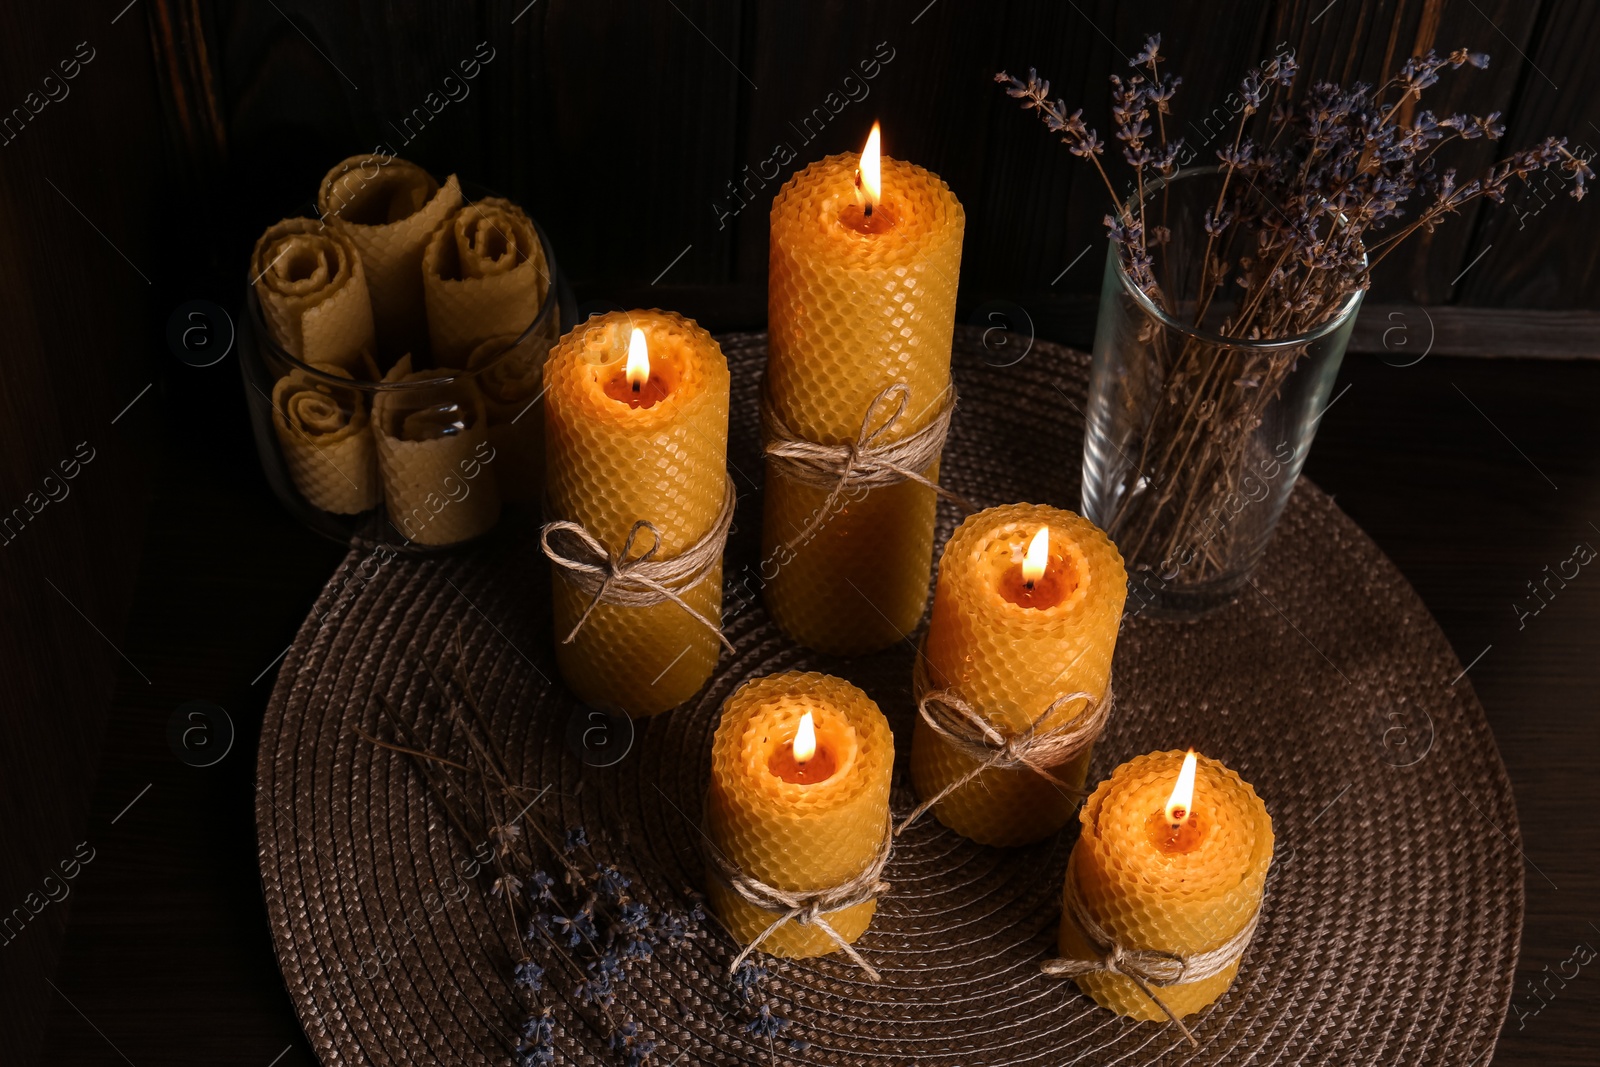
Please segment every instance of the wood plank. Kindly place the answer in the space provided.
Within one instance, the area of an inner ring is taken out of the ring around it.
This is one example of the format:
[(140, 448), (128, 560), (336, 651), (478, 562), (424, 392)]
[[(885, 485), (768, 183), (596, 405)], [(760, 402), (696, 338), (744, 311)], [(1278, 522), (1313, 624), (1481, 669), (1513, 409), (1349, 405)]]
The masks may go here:
[(475, 61), (480, 35), (473, 6), (414, 4), (399, 0), (283, 0), (274, 3), (254, 2), (212, 10), (222, 48), (218, 74), (228, 103), (228, 138), (239, 199), (251, 212), (276, 218), (313, 200), (317, 181), (335, 163), (346, 156), (383, 146), (442, 175), (453, 171), (486, 184), (481, 123), (481, 79), (458, 88), (461, 63)]
[(0, 111), (9, 123), (0, 139), (0, 322), (5, 322), (5, 385), (0, 391), (0, 674), (4, 691), (5, 730), (0, 756), (0, 1061), (34, 1063), (47, 1014), (62, 1002), (49, 987), (83, 867), (80, 852), (116, 669), (125, 664), (117, 647), (130, 601), (146, 505), (148, 446), (161, 401), (156, 388), (119, 420), (119, 413), (153, 381), (148, 350), (166, 314), (153, 297), (161, 277), (153, 250), (163, 160), (150, 146), (161, 142), (160, 114), (144, 24), (134, 16), (112, 25), (114, 10), (84, 5), (7, 5), (0, 9)]
[(482, 105), (490, 115), (491, 178), (511, 189), (550, 232), (562, 267), (574, 280), (602, 279), (613, 284), (668, 282), (680, 284), (726, 280), (732, 249), (731, 231), (719, 227), (709, 205), (723, 182), (734, 174), (740, 93), (751, 92), (742, 42), (744, 14), (740, 5), (699, 0), (644, 5), (588, 0), (496, 0), (488, 5), (486, 33), (503, 55), (488, 71)]
[(1600, 359), (1600, 312), (1531, 309), (1371, 304), (1363, 306), (1350, 343), (1350, 350), (1382, 354), (1394, 366), (1408, 365), (1426, 355), (1563, 359)]
[(646, 282), (667, 270), (678, 281), (719, 281), (726, 274), (731, 244), (708, 213), (689, 212), (683, 205), (706, 202), (711, 178), (729, 173), (737, 124), (740, 11), (734, 6), (699, 0), (605, 13), (586, 0), (435, 5), (389, 0), (347, 0), (332, 4), (252, 2), (215, 15), (224, 43), (219, 75), (228, 101), (233, 193), (249, 218), (233, 241), (245, 248), (265, 224), (309, 200), (321, 175), (343, 156), (381, 146), (443, 175), (449, 173), (517, 199), (548, 229), (568, 275)]
[[(1568, 180), (1547, 174), (1486, 215), (1472, 246), (1473, 265), (1461, 284), (1460, 302), (1482, 305), (1534, 308), (1593, 308), (1600, 277), (1600, 205), (1592, 198), (1576, 203), (1567, 194)], [(1514, 149), (1551, 136), (1564, 136), (1593, 157), (1600, 157), (1600, 76), (1594, 63), (1593, 44), (1600, 31), (1600, 6), (1580, 0), (1548, 0), (1538, 41), (1523, 47), (1529, 56), (1521, 92), (1504, 143)]]
[[(1524, 69), (1518, 51), (1529, 45), (1540, 4), (1526, 0), (1478, 0), (1471, 4), (1444, 4), (1442, 0), (1285, 0), (1276, 10), (1271, 39), (1291, 41), (1303, 65), (1297, 84), (1299, 92), (1315, 82), (1331, 80), (1347, 86), (1358, 80), (1380, 85), (1412, 55), (1434, 48), (1443, 54), (1462, 46), (1494, 57), (1488, 70), (1468, 68), (1443, 72), (1438, 83), (1427, 91), (1420, 104), (1438, 114), (1508, 112)], [(1413, 234), (1406, 249), (1388, 258), (1375, 273), (1372, 296), (1379, 301), (1436, 304), (1449, 301), (1452, 281), (1466, 264), (1477, 210), (1474, 206), (1442, 225), (1432, 234)], [(1459, 167), (1463, 174), (1479, 174), (1501, 155), (1493, 142), (1479, 140), (1455, 143), (1440, 152), (1441, 165)]]
[(767, 267), (768, 219), (772, 198), (792, 173), (829, 154), (860, 149), (874, 120), (882, 122), (884, 152), (896, 158), (910, 160), (942, 176), (967, 209), (967, 253), (971, 251), (985, 220), (975, 212), (988, 168), (985, 149), (986, 127), (1003, 18), (992, 9), (951, 3), (857, 4), (829, 0), (821, 5), (766, 5), (759, 7), (751, 30), (750, 73), (760, 89), (746, 91), (748, 112), (737, 166), (697, 199), (692, 209), (725, 218), (738, 235), (734, 277), (741, 282), (764, 280)]
[[(1069, 109), (1083, 108), (1085, 119), (1112, 146), (1108, 74), (1131, 74), (1126, 62), (1153, 31), (1163, 33), (1164, 70), (1185, 79), (1173, 102), (1176, 129), (1195, 151), (1197, 162), (1214, 154), (1228, 112), (1223, 100), (1252, 65), (1271, 54), (1266, 25), (1271, 4), (1262, 1), (1232, 5), (1225, 20), (1204, 5), (1177, 3), (1053, 3), (1042, 0), (1019, 0), (1010, 7), (998, 68), (1020, 77), (1032, 66), (1052, 82), (1052, 94), (1064, 99)], [(972, 288), (988, 292), (1025, 292), (1047, 287), (1063, 293), (1096, 293), (1099, 289), (1107, 242), (1103, 221), (1112, 198), (1087, 162), (1072, 156), (1032, 113), (1025, 113), (995, 84), (969, 90), (988, 92), (991, 133), (983, 156), (989, 174), (982, 203), (970, 206), (968, 253)], [(1113, 148), (1107, 148), (1105, 165), (1119, 191), (1127, 188), (1131, 174)]]

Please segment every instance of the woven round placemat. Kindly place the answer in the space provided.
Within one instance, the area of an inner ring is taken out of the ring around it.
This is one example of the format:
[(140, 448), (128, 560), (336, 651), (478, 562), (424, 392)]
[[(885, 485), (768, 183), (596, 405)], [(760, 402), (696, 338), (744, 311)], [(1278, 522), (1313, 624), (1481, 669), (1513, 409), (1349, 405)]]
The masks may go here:
[[(724, 976), (735, 947), (719, 931), (632, 963), (617, 1008), (657, 1042), (656, 1064), (1358, 1064), (1481, 1064), (1502, 1026), (1515, 969), (1523, 906), (1519, 834), (1510, 786), (1480, 706), (1439, 628), (1399, 572), (1326, 495), (1302, 479), (1260, 572), (1238, 601), (1198, 623), (1129, 617), (1116, 654), (1118, 709), (1094, 755), (1092, 782), (1134, 754), (1191, 745), (1237, 770), (1265, 798), (1279, 841), (1262, 923), (1231, 992), (1191, 1022), (1203, 1045), (1194, 1050), (1173, 1027), (1122, 1020), (1037, 968), (1054, 949), (1062, 873), (1076, 828), (1045, 844), (1011, 851), (977, 847), (926, 818), (899, 840), (885, 877), (893, 884), (860, 948), (884, 974), (874, 985), (844, 960), (769, 961), (768, 999), (803, 1049), (752, 1037)], [(795, 648), (760, 607), (757, 391), (766, 338), (751, 333), (722, 339), (734, 371), (732, 467), (741, 495), (727, 567), (729, 635), (735, 645), (698, 701), (641, 725), (625, 759), (603, 768), (579, 759), (585, 712), (554, 681), (548, 576), (530, 527), (510, 526), (470, 556), (416, 560), (352, 549), (286, 655), (266, 714), (259, 754), (257, 812), (261, 874), (280, 966), (307, 1035), (325, 1065), (509, 1063), (503, 1036), (519, 1022), (507, 977), (513, 949), (478, 884), (461, 881), (466, 846), (454, 837), (406, 757), (363, 742), (353, 730), (380, 731), (379, 694), (396, 707), (424, 707), (428, 663), (440, 664), (456, 634), (496, 737), (560, 826), (580, 824), (650, 906), (682, 906), (701, 877), (695, 824), (708, 774), (709, 743), (723, 699), (748, 676), (809, 667), (849, 677), (877, 700), (894, 726), (899, 753), (894, 804), (902, 814), (913, 804), (903, 773), (912, 722), (910, 643), (870, 657), (841, 661)], [(1041, 342), (1012, 366), (1019, 338), (990, 364), (980, 330), (958, 330), (955, 364), (961, 398), (942, 471), (945, 482), (982, 506), (1019, 500), (1075, 505), (1088, 357)], [(559, 1062), (621, 1062), (557, 997)], [(440, 715), (426, 743), (441, 752), (460, 742)], [(942, 510), (940, 542), (958, 517)]]

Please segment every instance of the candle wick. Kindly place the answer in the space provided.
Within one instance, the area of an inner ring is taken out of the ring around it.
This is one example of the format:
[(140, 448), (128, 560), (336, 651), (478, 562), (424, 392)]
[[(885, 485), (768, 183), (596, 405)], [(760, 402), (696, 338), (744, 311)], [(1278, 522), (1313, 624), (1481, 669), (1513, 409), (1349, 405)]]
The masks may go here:
[(873, 215), (873, 205), (869, 202), (865, 204), (863, 209), (864, 217), (869, 218)]
[(1034, 590), (1035, 584), (1034, 580), (1029, 579), (1025, 581), (1025, 587), (1027, 591), (1031, 593)]
[(639, 393), (641, 390), (642, 382), (635, 381), (631, 383), (632, 392)]

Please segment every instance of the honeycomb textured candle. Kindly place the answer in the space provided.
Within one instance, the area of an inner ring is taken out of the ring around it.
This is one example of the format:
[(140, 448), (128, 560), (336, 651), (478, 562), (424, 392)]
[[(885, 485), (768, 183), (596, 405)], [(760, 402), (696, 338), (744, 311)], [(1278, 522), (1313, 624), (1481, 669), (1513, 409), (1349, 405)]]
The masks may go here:
[[(842, 679), (821, 674), (793, 672), (748, 681), (727, 700), (713, 740), (711, 778), (706, 807), (707, 831), (714, 845), (745, 874), (777, 889), (812, 892), (846, 883), (867, 868), (877, 856), (886, 832), (894, 741), (886, 719), (866, 693)], [(709, 872), (706, 887), (713, 911), (741, 944), (748, 944), (777, 918), (746, 901)], [(785, 781), (773, 768), (790, 750), (804, 712), (813, 716), (818, 748), (815, 759), (832, 759), (835, 769), (828, 779), (806, 785)], [(761, 943), (761, 950), (783, 957), (809, 957), (837, 951), (836, 943), (816, 927), (789, 922)], [(877, 902), (870, 900), (824, 916), (846, 941), (853, 943), (869, 927)]]
[[(1120, 766), (1088, 799), (1080, 814), (1082, 829), (1067, 869), (1089, 914), (1124, 947), (1187, 955), (1216, 949), (1243, 929), (1260, 905), (1274, 844), (1271, 817), (1251, 786), (1217, 760), (1199, 757), (1192, 809), (1193, 839), (1185, 851), (1164, 850), (1160, 830), (1153, 832), (1152, 819), (1158, 824), (1179, 773), (1185, 753), (1173, 751), (1140, 756)], [(1122, 975), (1095, 973), (1075, 978), (1084, 992), (1105, 1007), (1132, 1018), (1159, 1022), (1166, 1017), (1134, 983)], [(1156, 993), (1180, 1017), (1199, 1011), (1226, 992), (1238, 970), (1237, 962), (1212, 978), (1156, 989)], [(1064, 958), (1089, 959), (1095, 955), (1073, 923), (1063, 921), (1059, 948)]]
[[(672, 558), (706, 534), (718, 518), (725, 498), (729, 376), (726, 360), (714, 339), (691, 320), (664, 311), (632, 311), (595, 316), (563, 337), (545, 364), (546, 485), (551, 517), (580, 523), (613, 554), (621, 553), (634, 522), (651, 521), (661, 536), (657, 559)], [(570, 643), (563, 643), (591, 599), (557, 575), (553, 583), (557, 662), (568, 685), (587, 704), (618, 707), (635, 716), (659, 713), (688, 700), (708, 678), (721, 651), (718, 636), (672, 601), (637, 608), (600, 603)], [(633, 407), (606, 392), (624, 377), (632, 327), (645, 331), (651, 366), (650, 390), (665, 389), (664, 397), (647, 407)], [(721, 564), (681, 596), (711, 622), (720, 622)], [(641, 534), (634, 556), (651, 546), (648, 534)]]
[[(1008, 737), (1022, 733), (1061, 696), (1082, 691), (1102, 700), (1107, 689), (1126, 590), (1125, 566), (1115, 546), (1093, 523), (1071, 512), (1043, 505), (1015, 504), (985, 510), (964, 520), (947, 542), (941, 560), (924, 660), (931, 689), (951, 689)], [(1006, 846), (1028, 843), (1058, 831), (1070, 818), (1078, 798), (1028, 768), (990, 768), (940, 801), (932, 810), (943, 824), (980, 843)], [(915, 725), (911, 766), (918, 796), (929, 799), (973, 769), (977, 762), (938, 735), (919, 717)], [(1025, 549), (1041, 527), (1049, 530), (1049, 559), (1038, 589), (1049, 598), (1032, 607), (1007, 598), (1004, 588), (1019, 586)], [(1076, 790), (1082, 787), (1091, 753), (1088, 749), (1052, 773)], [(1084, 713), (1090, 705), (1082, 700), (1067, 703), (1040, 724), (1040, 731), (1057, 727)]]
[[(911, 388), (907, 414), (886, 437), (899, 440), (930, 422), (948, 397), (952, 332), (964, 223), (962, 206), (944, 183), (920, 167), (885, 157), (882, 161), (882, 199), (869, 225), (855, 199), (856, 153), (819, 160), (793, 177), (777, 195), (771, 213), (767, 397), (784, 424), (804, 439), (834, 445), (855, 442), (874, 397), (896, 382)], [(792, 545), (827, 499), (828, 491), (772, 477), (767, 480), (763, 536), (768, 608), (780, 626), (800, 642), (821, 650), (849, 655), (889, 646), (916, 627), (926, 602), (936, 499), (932, 489), (908, 482), (874, 490), (844, 504), (809, 540)], [(937, 478), (937, 464), (924, 474)]]

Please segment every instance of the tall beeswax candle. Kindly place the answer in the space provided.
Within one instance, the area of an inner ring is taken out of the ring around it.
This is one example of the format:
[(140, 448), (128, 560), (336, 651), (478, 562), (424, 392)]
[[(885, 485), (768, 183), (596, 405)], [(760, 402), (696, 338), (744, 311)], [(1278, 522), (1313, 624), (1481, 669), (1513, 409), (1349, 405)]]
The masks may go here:
[[(715, 340), (694, 322), (668, 311), (612, 312), (589, 319), (562, 339), (545, 364), (546, 485), (551, 517), (581, 523), (614, 557), (623, 550), (635, 522), (649, 521), (660, 535), (656, 559), (673, 558), (713, 529), (725, 500), (729, 378), (726, 360)], [(618, 707), (635, 716), (656, 714), (688, 700), (709, 677), (719, 655), (719, 635), (671, 600), (640, 607), (600, 602), (569, 642), (563, 642), (589, 606), (592, 597), (562, 579), (559, 571), (552, 582), (558, 665), (567, 684), (587, 704)], [(681, 597), (700, 617), (719, 624), (721, 605), (721, 560)], [(630, 381), (628, 363), (635, 329), (641, 331), (649, 366)], [(634, 543), (633, 558), (651, 547), (646, 532)]]
[[(881, 159), (881, 194), (857, 186), (861, 155), (828, 156), (792, 177), (774, 200), (770, 221), (768, 401), (784, 424), (801, 438), (830, 446), (855, 443), (875, 398), (888, 386), (905, 382), (910, 392), (906, 413), (884, 436), (885, 442), (901, 440), (934, 420), (949, 397), (951, 344), (964, 224), (963, 207), (939, 177), (904, 161)], [(829, 490), (769, 476), (765, 496), (763, 552), (767, 605), (777, 623), (799, 642), (823, 651), (850, 655), (889, 646), (916, 628), (926, 602), (936, 499), (932, 489), (909, 481), (850, 495), (811, 536), (804, 536), (829, 499)], [(937, 478), (937, 460), (923, 475)], [(877, 156), (875, 137), (867, 159)]]
[[(952, 691), (1006, 737), (1017, 737), (1038, 721), (1035, 733), (1063, 726), (1090, 710), (1087, 700), (1067, 701), (1041, 721), (1040, 717), (1061, 697), (1083, 691), (1097, 701), (1105, 699), (1126, 589), (1126, 576), (1120, 553), (1101, 530), (1073, 512), (1042, 505), (1014, 504), (986, 510), (967, 518), (952, 534), (942, 555), (923, 661), (930, 689)], [(1092, 752), (1087, 749), (1050, 773), (1068, 789), (1026, 767), (988, 768), (941, 799), (932, 810), (943, 824), (980, 843), (1007, 846), (1033, 842), (1057, 831), (1071, 818)], [(911, 764), (914, 786), (922, 800), (932, 799), (980, 765), (975, 758), (951, 745), (919, 716), (915, 726)], [(1029, 570), (1030, 547), (1036, 574)]]
[[(1202, 757), (1196, 761), (1191, 800), (1180, 812), (1169, 814), (1186, 754), (1170, 750), (1139, 756), (1121, 766), (1089, 796), (1080, 814), (1082, 829), (1068, 864), (1064, 911), (1071, 913), (1075, 893), (1084, 912), (1126, 951), (1149, 951), (1187, 956), (1212, 951), (1236, 938), (1256, 918), (1275, 844), (1271, 819), (1253, 788), (1220, 762)], [(1102, 1006), (1137, 1020), (1165, 1020), (1167, 1015), (1135, 981), (1124, 975), (1098, 971), (1075, 977), (1081, 989)], [(1240, 965), (1236, 959), (1210, 978), (1152, 989), (1178, 1018), (1200, 1011), (1227, 991)], [(1064, 914), (1059, 945), (1063, 960), (1103, 959), (1105, 949), (1091, 946), (1080, 925)]]
[[(858, 876), (876, 860), (886, 836), (894, 740), (884, 715), (865, 693), (838, 677), (793, 671), (748, 681), (727, 700), (713, 740), (711, 778), (706, 804), (707, 832), (713, 845), (744, 874), (782, 891), (807, 892), (836, 887)], [(713, 911), (741, 944), (748, 945), (774, 922), (775, 915), (748, 902), (713, 872), (708, 872), (707, 891)], [(763, 940), (760, 949), (782, 957), (809, 957), (837, 951), (839, 945), (816, 926), (788, 922)], [(869, 926), (877, 901), (869, 900), (821, 916), (848, 942), (854, 942)], [(797, 760), (796, 740), (809, 713), (815, 747), (810, 759)]]

